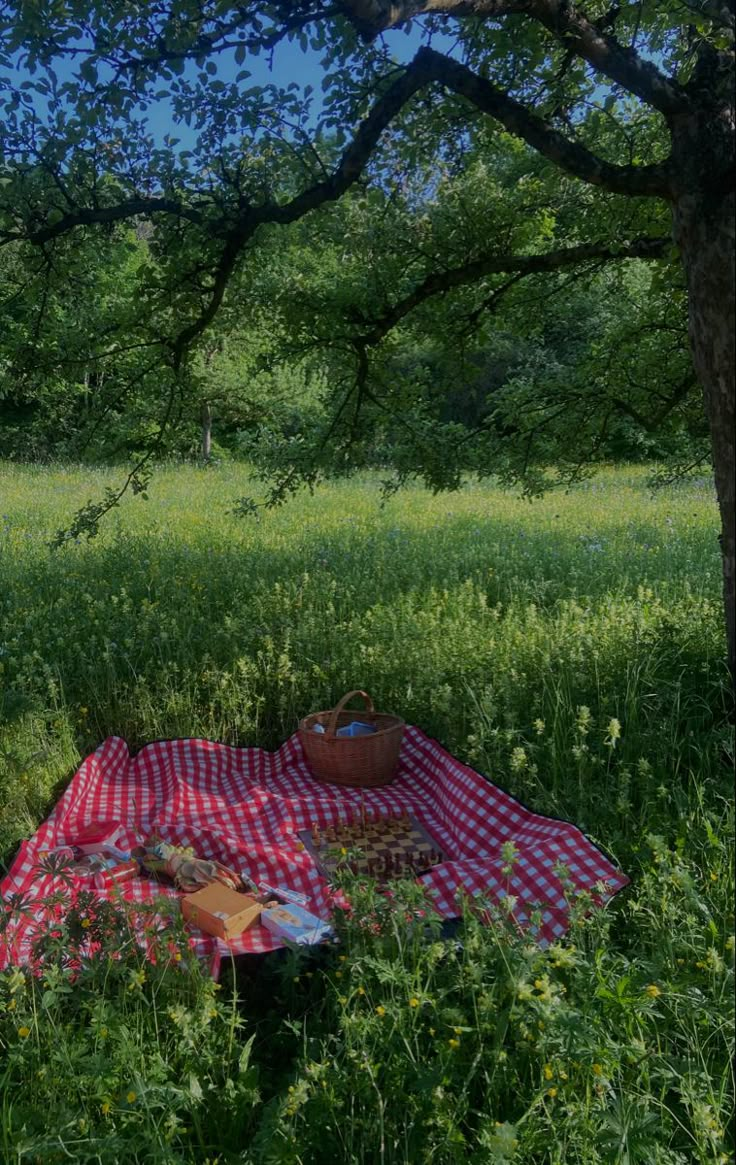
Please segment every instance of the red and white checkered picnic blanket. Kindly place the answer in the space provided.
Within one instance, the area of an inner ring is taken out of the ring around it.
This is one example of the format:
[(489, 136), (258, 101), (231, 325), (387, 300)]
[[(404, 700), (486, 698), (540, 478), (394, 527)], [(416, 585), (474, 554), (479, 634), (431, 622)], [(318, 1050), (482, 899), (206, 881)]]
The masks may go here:
[[(0, 890), (4, 902), (18, 894), (40, 905), (24, 915), (15, 911), (0, 951), (0, 964), (26, 962), (43, 908), (39, 903), (63, 887), (58, 879), (39, 868), (44, 851), (73, 841), (83, 827), (96, 822), (122, 822), (128, 827), (130, 846), (154, 833), (177, 845), (191, 845), (200, 856), (216, 859), (256, 881), (292, 888), (309, 896), (309, 910), (327, 920), (333, 906), (328, 884), (297, 837), (297, 830), (355, 820), (364, 804), (366, 812), (387, 815), (411, 812), (437, 841), (448, 859), (422, 876), (441, 917), (458, 915), (458, 894), (481, 895), (492, 903), (512, 894), (515, 919), (524, 926), (535, 909), (541, 912), (541, 924), (534, 936), (545, 945), (566, 932), (571, 883), (575, 891), (587, 891), (604, 902), (629, 882), (573, 825), (532, 813), (413, 726), (405, 730), (398, 775), (389, 786), (363, 790), (320, 783), (310, 775), (297, 734), (273, 754), (257, 748), (240, 749), (193, 738), (150, 743), (132, 758), (124, 740), (111, 736), (85, 760), (50, 816), (31, 839), (24, 842)], [(194, 930), (196, 949), (217, 976), (222, 956), (269, 951), (283, 944), (258, 924), (228, 944)], [(138, 877), (113, 891), (132, 901), (150, 902), (163, 895), (178, 897), (174, 889)], [(517, 853), (510, 875), (502, 850), (506, 842), (513, 842)]]

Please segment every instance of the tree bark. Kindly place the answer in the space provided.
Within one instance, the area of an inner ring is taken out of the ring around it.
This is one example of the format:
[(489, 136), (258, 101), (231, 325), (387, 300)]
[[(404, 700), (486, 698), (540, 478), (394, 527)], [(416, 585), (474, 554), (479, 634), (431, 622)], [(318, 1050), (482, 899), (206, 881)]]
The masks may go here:
[(203, 403), (201, 411), (201, 453), (202, 459), (205, 464), (209, 464), (211, 457), (212, 419), (212, 411), (209, 403)]
[(718, 109), (703, 105), (673, 125), (673, 158), (684, 181), (673, 204), (674, 237), (681, 254), (688, 287), (690, 340), (695, 369), (702, 387), (711, 436), (715, 485), (720, 512), (725, 614), (729, 669), (736, 684), (736, 448), (736, 338), (733, 327), (736, 316), (736, 202), (732, 181), (734, 120), (733, 98), (730, 94)]

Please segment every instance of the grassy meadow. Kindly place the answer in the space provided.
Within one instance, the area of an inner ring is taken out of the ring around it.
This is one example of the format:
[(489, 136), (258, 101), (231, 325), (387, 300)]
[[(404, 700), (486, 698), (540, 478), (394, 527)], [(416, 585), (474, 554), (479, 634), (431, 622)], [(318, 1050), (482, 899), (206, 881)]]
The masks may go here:
[(333, 485), (255, 520), (228, 514), (237, 498), (254, 490), (241, 466), (161, 469), (147, 500), (128, 498), (95, 539), (51, 552), (46, 544), (74, 510), (120, 479), (108, 471), (0, 466), (0, 858), (9, 864), (19, 840), (34, 831), (83, 757), (108, 735), (124, 736), (133, 747), (158, 737), (193, 736), (274, 747), (295, 729), (299, 717), (363, 686), (381, 709), (399, 712), (537, 811), (574, 820), (633, 880), (605, 912), (576, 911), (569, 938), (542, 952), (502, 923), (487, 929), (468, 916), (456, 941), (441, 941), (431, 916), (425, 932), (409, 932), (399, 919), (418, 904), (407, 887), (390, 903), (355, 885), (351, 891), (374, 925), (366, 932), (352, 916), (339, 920), (341, 945), (333, 951), (291, 953), (231, 968), (216, 987), (189, 962), (186, 938), (172, 921), (170, 960), (147, 966), (131, 941), (126, 912), (82, 900), (60, 918), (57, 952), (96, 936), (95, 953), (79, 976), (52, 957), (42, 978), (14, 971), (0, 975), (0, 1161), (335, 1164), (389, 1163), (722, 1165), (733, 1160), (733, 748), (725, 673), (716, 506), (707, 478), (650, 493), (646, 469), (609, 469), (570, 492), (529, 503), (485, 484), (440, 497), (410, 489), (382, 506), (377, 478)]

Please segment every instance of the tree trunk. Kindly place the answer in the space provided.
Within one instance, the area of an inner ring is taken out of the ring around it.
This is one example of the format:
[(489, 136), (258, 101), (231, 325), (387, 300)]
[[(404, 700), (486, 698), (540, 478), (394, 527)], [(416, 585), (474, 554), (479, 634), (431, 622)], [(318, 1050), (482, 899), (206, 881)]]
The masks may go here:
[(211, 458), (211, 440), (212, 414), (211, 407), (208, 403), (202, 404), (201, 415), (201, 455), (204, 463), (208, 464)]
[(736, 472), (735, 453), (736, 339), (733, 326), (736, 313), (736, 199), (717, 176), (727, 173), (733, 156), (734, 110), (732, 97), (718, 111), (702, 109), (677, 128), (674, 138), (675, 152), (683, 162), (687, 152), (689, 173), (674, 202), (674, 236), (681, 253), (688, 286), (690, 338), (694, 365), (704, 393), (705, 408), (710, 427), (715, 483), (720, 513), (728, 661), (732, 677), (736, 683), (736, 599), (734, 589), (736, 570)]

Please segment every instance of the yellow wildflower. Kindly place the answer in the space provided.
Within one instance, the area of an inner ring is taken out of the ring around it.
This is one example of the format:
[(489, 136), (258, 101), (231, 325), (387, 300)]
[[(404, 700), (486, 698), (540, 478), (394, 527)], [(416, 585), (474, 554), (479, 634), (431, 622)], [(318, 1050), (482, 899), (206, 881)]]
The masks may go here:
[(127, 1093), (126, 1098), (127, 1102), (132, 1105), (137, 1099), (137, 1095), (135, 1091), (131, 1090)]
[(553, 1078), (554, 1072), (552, 1067), (550, 1064), (546, 1064), (543, 1069), (545, 1079), (550, 1080)]
[(661, 993), (660, 988), (655, 984), (650, 984), (645, 988), (646, 993), (649, 997), (653, 999), (658, 997)]
[(451, 1038), (448, 1042), (450, 1048), (454, 1050), (460, 1046), (460, 1041), (455, 1038)]
[(386, 1008), (381, 1005), (380, 1005), (375, 1008), (377, 1014), (382, 1017), (386, 1014)]
[(409, 1005), (411, 1008), (415, 1008), (419, 1006), (419, 1000), (415, 997), (409, 998)]
[(18, 1033), (19, 1037), (24, 1038), (28, 1037), (30, 1034), (30, 1029), (26, 1026), (22, 1026), (18, 1028)]

